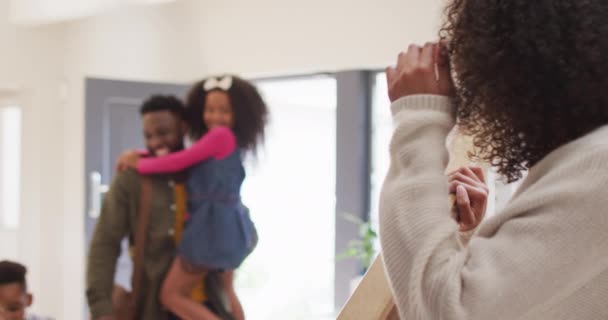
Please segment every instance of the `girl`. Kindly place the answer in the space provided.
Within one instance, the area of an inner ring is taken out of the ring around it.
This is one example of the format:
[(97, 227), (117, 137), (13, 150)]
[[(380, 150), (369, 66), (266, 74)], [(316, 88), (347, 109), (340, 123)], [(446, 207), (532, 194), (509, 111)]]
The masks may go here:
[[(526, 0), (451, 0), (445, 30), (449, 46), (446, 50), (454, 68), (450, 70), (438, 44), (412, 45), (400, 56), (396, 67), (387, 69), (389, 96), (396, 126), (391, 145), (391, 165), (383, 186), (380, 203), (380, 235), (386, 269), (401, 319), (488, 319), (583, 320), (608, 319), (608, 173), (608, 72), (608, 6), (604, 0), (571, 1), (565, 0), (530, 1)], [(529, 169), (527, 177), (504, 209), (481, 225), (468, 243), (458, 241), (458, 226), (451, 218), (445, 193), (465, 194), (464, 186), (458, 183), (449, 184), (443, 174), (447, 158), (444, 138), (455, 123), (473, 138), (479, 157), (489, 162), (509, 181), (521, 179), (523, 170)]]
[[(258, 145), (262, 142), (267, 118), (267, 108), (256, 88), (250, 83), (235, 76), (212, 77), (195, 84), (186, 99), (192, 138), (197, 141), (188, 149), (157, 158), (139, 158), (138, 153), (130, 153), (121, 160), (142, 174), (174, 173), (189, 168), (189, 176), (187, 184), (189, 219), (180, 244), (178, 256), (172, 264), (161, 290), (161, 302), (171, 311), (183, 319), (218, 319), (206, 308), (188, 297), (192, 290), (210, 270), (225, 270), (226, 283), (232, 280), (232, 270), (236, 269), (253, 249), (256, 241), (254, 227), (241, 201), (240, 190), (245, 174), (242, 161), (245, 151), (255, 152)], [(244, 318), (242, 309), (235, 295), (229, 292), (233, 314), (240, 320)], [(227, 290), (233, 287), (228, 283)]]

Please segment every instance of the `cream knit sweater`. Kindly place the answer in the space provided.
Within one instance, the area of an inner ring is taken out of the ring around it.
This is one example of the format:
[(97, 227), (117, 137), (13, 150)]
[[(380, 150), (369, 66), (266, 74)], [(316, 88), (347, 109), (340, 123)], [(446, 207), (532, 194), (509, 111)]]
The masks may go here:
[(461, 244), (457, 225), (450, 216), (447, 181), (444, 171), (448, 158), (444, 144), (447, 133), (455, 123), (447, 97), (418, 95), (403, 98), (393, 103), (392, 109), (396, 127), (390, 147), (391, 165), (383, 186), (380, 203), (380, 234), (384, 261), (389, 279), (402, 320), (433, 319), (470, 319), (599, 320), (608, 319), (608, 127), (601, 128), (552, 152), (532, 168), (522, 185), (504, 210), (483, 223), (468, 244)]

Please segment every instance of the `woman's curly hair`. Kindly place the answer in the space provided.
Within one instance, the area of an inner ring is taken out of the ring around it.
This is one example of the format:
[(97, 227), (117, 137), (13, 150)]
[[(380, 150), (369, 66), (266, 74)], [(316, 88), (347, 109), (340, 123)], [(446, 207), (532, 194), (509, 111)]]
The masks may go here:
[(448, 52), (452, 64), (456, 87), (454, 101), (457, 113), (459, 127), (464, 133), (472, 136), (476, 150), (474, 156), (491, 163), (510, 182), (518, 180), (523, 171), (533, 166), (553, 150), (592, 131), (608, 122), (608, 0), (453, 0), (446, 10), (447, 18), (440, 35), (448, 40)]

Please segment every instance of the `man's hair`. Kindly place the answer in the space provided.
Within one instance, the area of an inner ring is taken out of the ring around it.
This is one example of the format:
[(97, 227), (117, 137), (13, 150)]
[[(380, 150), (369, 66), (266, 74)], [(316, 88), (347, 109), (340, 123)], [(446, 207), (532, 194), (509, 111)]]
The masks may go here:
[(21, 286), (26, 287), (26, 278), (25, 278), (27, 271), (26, 267), (24, 265), (14, 262), (5, 260), (0, 262), (0, 285), (11, 284), (17, 283), (23, 285)]
[(176, 115), (181, 119), (185, 119), (185, 115), (186, 111), (183, 103), (176, 97), (172, 95), (153, 95), (145, 101), (142, 105), (140, 109), (140, 114), (143, 115), (152, 112), (164, 111), (168, 111)]

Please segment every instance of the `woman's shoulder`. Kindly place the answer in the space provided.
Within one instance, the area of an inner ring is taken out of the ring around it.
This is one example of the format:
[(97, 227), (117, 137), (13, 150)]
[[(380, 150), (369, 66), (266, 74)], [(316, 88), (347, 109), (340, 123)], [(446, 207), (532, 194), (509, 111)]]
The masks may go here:
[(548, 196), (554, 195), (557, 202), (565, 202), (576, 203), (580, 206), (584, 202), (605, 202), (608, 207), (608, 172), (605, 167), (608, 162), (608, 126), (604, 126), (578, 139), (560, 147), (548, 155), (531, 168), (528, 175), (520, 187), (517, 193), (529, 192), (533, 191)]
[(554, 150), (546, 156), (531, 168), (530, 173), (534, 173), (542, 176), (557, 172), (563, 175), (579, 175), (586, 172), (594, 173), (598, 179), (604, 178), (608, 179), (608, 175), (602, 171), (594, 172), (594, 170), (605, 167), (608, 160), (608, 125), (599, 128), (581, 137)]

